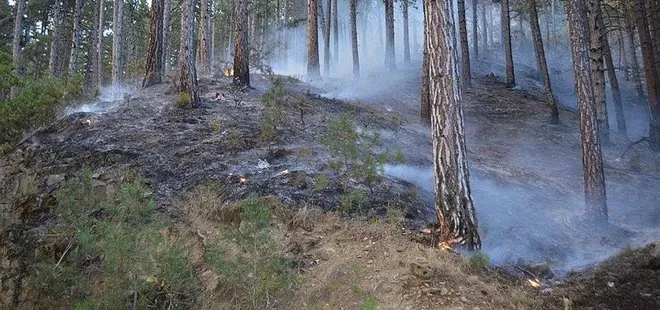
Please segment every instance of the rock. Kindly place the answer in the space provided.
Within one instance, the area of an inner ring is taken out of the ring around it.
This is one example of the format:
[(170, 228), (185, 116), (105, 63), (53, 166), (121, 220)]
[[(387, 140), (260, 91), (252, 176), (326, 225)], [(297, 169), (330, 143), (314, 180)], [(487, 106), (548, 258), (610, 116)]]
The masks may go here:
[(410, 270), (413, 275), (421, 279), (423, 279), (427, 280), (432, 278), (435, 274), (435, 273), (432, 267), (427, 264), (423, 262), (412, 262), (414, 263), (410, 263)]
[(553, 273), (548, 262), (539, 262), (541, 263), (536, 263), (528, 265), (527, 268), (529, 271), (538, 277), (544, 279), (548, 279), (553, 277)]
[(460, 299), (462, 302), (467, 302), (468, 301), (466, 297), (465, 296), (461, 296)]
[(447, 288), (443, 287), (440, 290), (440, 295), (443, 296), (447, 295), (449, 292)]
[(541, 289), (541, 293), (546, 294), (552, 294), (554, 290), (551, 288), (546, 288), (542, 290)]
[(64, 181), (65, 179), (65, 175), (63, 174), (58, 174), (60, 175), (52, 174), (54, 175), (49, 175), (46, 180), (46, 185), (49, 187), (60, 183)]
[(314, 256), (318, 258), (319, 260), (324, 261), (328, 261), (336, 252), (336, 250), (332, 248), (322, 248), (315, 251)]

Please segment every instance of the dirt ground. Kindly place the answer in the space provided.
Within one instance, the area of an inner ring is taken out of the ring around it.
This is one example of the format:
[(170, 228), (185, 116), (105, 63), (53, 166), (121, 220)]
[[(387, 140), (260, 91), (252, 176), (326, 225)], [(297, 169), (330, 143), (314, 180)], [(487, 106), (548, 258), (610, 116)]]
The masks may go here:
[[(153, 187), (158, 210), (170, 215), (193, 234), (211, 235), (214, 226), (193, 203), (181, 203), (187, 194), (205, 182), (214, 181), (228, 185), (224, 198), (233, 202), (252, 193), (273, 197), (290, 208), (305, 205), (316, 211), (305, 217), (310, 224), (302, 228), (276, 223), (282, 254), (290, 256), (299, 263), (300, 288), (284, 308), (323, 309), (369, 309), (370, 304), (383, 309), (653, 309), (660, 307), (658, 251), (655, 245), (627, 251), (601, 264), (594, 264), (629, 244), (636, 246), (658, 240), (660, 217), (660, 158), (638, 144), (624, 157), (620, 156), (629, 143), (619, 136), (604, 147), (611, 227), (590, 227), (579, 218), (582, 189), (579, 138), (574, 111), (561, 110), (561, 125), (547, 124), (544, 103), (532, 92), (507, 90), (495, 77), (479, 75), (474, 88), (465, 94), (466, 130), (473, 186), (486, 253), (493, 264), (488, 268), (464, 256), (432, 248), (426, 235), (419, 232), (433, 217), (428, 170), (431, 164), (429, 129), (418, 124), (418, 73), (404, 70), (392, 76), (379, 76), (382, 88), (396, 84), (391, 92), (347, 93), (345, 87), (332, 81), (313, 86), (288, 78), (290, 92), (284, 121), (274, 141), (264, 141), (260, 130), (263, 106), (259, 99), (272, 84), (266, 76), (254, 75), (252, 89), (241, 90), (231, 87), (229, 78), (219, 77), (201, 80), (203, 109), (179, 109), (173, 104), (175, 97), (166, 83), (133, 93), (127, 102), (101, 102), (85, 107), (86, 112), (72, 112), (29, 136), (9, 154), (0, 156), (0, 204), (2, 236), (0, 242), (2, 284), (0, 300), (5, 305), (28, 308), (30, 296), (20, 290), (25, 277), (29, 277), (33, 252), (44, 245), (41, 237), (54, 220), (47, 202), (61, 182), (87, 167), (94, 171), (96, 185), (111, 195), (122, 181), (121, 171), (133, 170)], [(378, 130), (389, 150), (404, 152), (405, 164), (387, 168), (385, 180), (375, 188), (367, 209), (347, 217), (336, 212), (346, 188), (334, 178), (321, 192), (312, 188), (314, 177), (327, 169), (327, 150), (318, 144), (328, 118), (351, 112), (362, 130)], [(593, 267), (551, 279), (510, 270), (520, 257), (527, 263), (548, 260), (557, 274), (575, 267)], [(216, 308), (213, 289), (207, 289), (199, 298), (210, 308)], [(203, 279), (207, 271), (200, 262), (196, 273)], [(540, 281), (540, 288), (533, 287), (528, 280)]]

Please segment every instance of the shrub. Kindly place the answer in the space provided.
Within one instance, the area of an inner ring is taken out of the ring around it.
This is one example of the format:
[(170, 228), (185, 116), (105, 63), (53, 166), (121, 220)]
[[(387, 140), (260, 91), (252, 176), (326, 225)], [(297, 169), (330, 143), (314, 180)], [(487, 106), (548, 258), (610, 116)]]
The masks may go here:
[(267, 141), (273, 141), (277, 136), (277, 127), (283, 123), (286, 100), (288, 93), (285, 79), (278, 77), (273, 80), (273, 86), (260, 98), (264, 106), (263, 117), (261, 121), (262, 140)]
[(373, 193), (373, 186), (381, 181), (381, 175), (383, 171), (384, 164), (393, 159), (397, 160), (402, 160), (402, 154), (399, 153), (393, 158), (383, 148), (383, 144), (378, 132), (368, 132), (364, 131), (359, 133), (353, 120), (348, 114), (344, 114), (339, 117), (327, 121), (327, 132), (321, 139), (320, 143), (330, 148), (330, 153), (329, 166), (336, 172), (341, 175), (345, 184), (353, 180), (366, 185)]
[[(80, 97), (82, 93), (82, 81), (80, 77), (74, 77), (67, 80), (59, 80), (47, 78), (34, 80), (24, 84), (18, 93), (15, 98), (0, 103), (0, 130), (3, 134), (0, 137), (0, 145), (14, 143), (20, 138), (24, 131), (40, 126), (50, 121), (54, 117), (57, 107), (66, 101)], [(0, 81), (6, 79), (6, 77), (0, 77)]]
[(342, 211), (347, 212), (357, 211), (360, 212), (367, 206), (368, 200), (367, 196), (360, 190), (352, 189), (342, 197), (340, 203)]
[(190, 95), (188, 93), (184, 92), (180, 92), (176, 99), (175, 103), (178, 108), (183, 108), (181, 109), (190, 108), (192, 104), (192, 99)]

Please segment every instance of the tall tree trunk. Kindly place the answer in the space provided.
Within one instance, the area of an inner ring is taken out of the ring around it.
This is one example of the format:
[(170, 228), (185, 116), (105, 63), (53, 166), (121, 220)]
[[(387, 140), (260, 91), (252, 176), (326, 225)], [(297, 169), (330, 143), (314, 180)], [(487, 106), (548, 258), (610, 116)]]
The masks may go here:
[(613, 60), (607, 34), (608, 32), (604, 23), (603, 18), (598, 19), (599, 27), (603, 32), (601, 39), (601, 43), (603, 50), (603, 54), (608, 74), (608, 77), (613, 98), (617, 123), (617, 131), (625, 137), (627, 133), (627, 128), (622, 104), (622, 100)]
[(71, 47), (71, 51), (69, 61), (69, 66), (68, 71), (69, 75), (73, 75), (77, 73), (78, 61), (78, 55), (80, 47), (81, 27), (82, 0), (75, 0), (74, 13), (73, 25)]
[(147, 52), (147, 56), (145, 72), (145, 76), (143, 80), (142, 86), (146, 87), (163, 82), (162, 81), (162, 67), (161, 69), (162, 61), (162, 48), (163, 44), (162, 40), (163, 28), (163, 11), (164, 5), (163, 0), (152, 0), (150, 12), (150, 26), (149, 43)]
[(656, 69), (655, 53), (651, 37), (649, 31), (649, 27), (646, 16), (646, 10), (644, 6), (645, 0), (635, 0), (637, 12), (637, 16), (635, 20), (637, 21), (637, 28), (642, 48), (642, 55), (646, 80), (647, 93), (650, 118), (649, 129), (649, 137), (651, 142), (651, 146), (654, 151), (660, 151), (660, 78)]
[(332, 16), (333, 14), (333, 23), (332, 21), (333, 27), (333, 62), (334, 64), (338, 64), (339, 60), (339, 32), (338, 7), (337, 0), (331, 0), (333, 1), (333, 5), (332, 7), (333, 11)]
[(624, 5), (628, 10), (628, 19), (629, 20), (625, 21), (627, 30), (626, 33), (626, 38), (628, 42), (630, 54), (630, 62), (631, 74), (633, 82), (637, 91), (637, 95), (639, 99), (644, 98), (644, 94), (643, 85), (641, 80), (641, 76), (638, 59), (636, 46), (635, 41), (635, 27), (633, 21), (634, 15), (628, 6), (629, 5)]
[(308, 78), (312, 80), (316, 80), (320, 79), (320, 72), (318, 42), (318, 5), (317, 1), (323, 1), (321, 0), (308, 0), (308, 51), (307, 72)]
[(544, 90), (546, 94), (546, 102), (550, 110), (550, 122), (554, 124), (559, 123), (559, 117), (558, 108), (553, 95), (551, 83), (545, 55), (541, 32), (538, 20), (538, 15), (536, 1), (538, 0), (530, 0), (530, 22), (535, 52), (539, 71), (543, 78), (544, 84)]
[(49, 58), (49, 72), (50, 76), (54, 78), (59, 76), (58, 68), (57, 63), (58, 65), (58, 49), (60, 44), (61, 34), (61, 18), (62, 0), (56, 0), (54, 4), (53, 13), (53, 38), (52, 40)]
[(429, 85), (430, 81), (429, 62), (429, 56), (427, 39), (427, 18), (428, 20), (427, 11), (427, 6), (424, 2), (423, 6), (423, 20), (424, 36), (423, 40), (424, 44), (423, 49), (423, 53), (421, 89), (421, 100), (420, 119), (422, 123), (431, 126), (431, 112), (430, 89)]
[(402, 8), (403, 26), (403, 35), (404, 57), (404, 61), (409, 64), (410, 61), (410, 53), (409, 30), (409, 16), (408, 12), (409, 6), (408, 0), (402, 0), (401, 4)]
[(190, 100), (191, 107), (195, 108), (199, 106), (200, 100), (198, 94), (198, 86), (196, 69), (195, 64), (195, 41), (194, 35), (195, 25), (194, 27), (196, 0), (183, 0), (181, 10), (181, 41), (179, 56), (180, 78), (180, 92), (186, 94)]
[(601, 221), (607, 221), (608, 213), (606, 201), (606, 193), (600, 141), (596, 116), (596, 104), (593, 89), (589, 55), (589, 28), (587, 14), (587, 5), (585, 0), (567, 0), (568, 22), (572, 49), (573, 69), (575, 77), (580, 122), (581, 136), (582, 159), (584, 171), (584, 181), (586, 212), (591, 218)]
[(211, 66), (209, 54), (210, 52), (210, 31), (208, 22), (210, 18), (210, 9), (209, 0), (200, 0), (200, 16), (199, 23), (198, 54), (199, 58), (198, 60), (201, 66), (201, 70), (203, 74), (209, 74), (211, 71)]
[(89, 51), (87, 56), (88, 62), (88, 66), (86, 72), (86, 82), (88, 93), (94, 93), (99, 94), (100, 90), (99, 72), (101, 71), (101, 60), (98, 55), (101, 49), (101, 44), (102, 36), (98, 34), (103, 31), (102, 26), (102, 16), (101, 18), (103, 0), (97, 0), (95, 3), (93, 19), (94, 23), (93, 30), (90, 35), (91, 39), (91, 43), (89, 46)]
[(358, 79), (360, 75), (360, 66), (358, 48), (357, 28), (356, 23), (357, 16), (356, 11), (356, 4), (357, 0), (349, 0), (350, 20), (350, 30), (352, 50), (353, 70), (354, 79)]
[(326, 23), (324, 29), (324, 74), (328, 77), (330, 70), (330, 39), (332, 26), (331, 23), (332, 18), (331, 14), (332, 10), (332, 0), (327, 0), (327, 4), (326, 17), (325, 19)]
[[(21, 43), (23, 31), (23, 17), (25, 10), (25, 0), (16, 0), (15, 4), (16, 12), (14, 22), (14, 27), (12, 47), (12, 61), (13, 71), (15, 76), (20, 76), (21, 52)], [(16, 86), (12, 86), (10, 92), (10, 98), (14, 99), (18, 92), (18, 88)]]
[(623, 31), (624, 30), (620, 29), (617, 32), (617, 38), (619, 50), (619, 61), (622, 67), (622, 70), (624, 74), (624, 80), (626, 81), (630, 81), (630, 70), (629, 72), (630, 67), (628, 61), (627, 53), (626, 44), (624, 37)]
[(113, 29), (112, 70), (112, 83), (116, 92), (118, 87), (123, 84), (123, 78), (122, 41), (123, 37), (122, 33), (123, 27), (123, 0), (115, 0), (114, 3)]
[(506, 85), (509, 89), (515, 87), (515, 77), (513, 59), (512, 53), (511, 34), (509, 7), (509, 0), (501, 0), (501, 12), (502, 38), (504, 45), (505, 50), (506, 72)]
[(472, 36), (474, 54), (474, 58), (476, 61), (479, 57), (478, 31), (478, 17), (477, 13), (478, 4), (478, 0), (473, 0), (472, 3), (472, 26), (473, 38)]
[(465, 0), (457, 0), (458, 8), (459, 30), (460, 37), (461, 49), (461, 68), (462, 70), (461, 79), (463, 87), (467, 88), (471, 88), (471, 76), (470, 63), (469, 50), (467, 30), (466, 19), (466, 15)]
[(239, 86), (245, 86), (250, 85), (249, 62), (248, 25), (248, 0), (234, 0), (234, 13), (233, 17), (234, 21), (234, 61), (233, 68), (234, 72), (233, 81), (234, 85)]
[(386, 67), (390, 70), (394, 70), (396, 66), (395, 56), (395, 52), (394, 15), (394, 11), (393, 0), (385, 0), (385, 10), (386, 32), (386, 44), (385, 61)]
[(599, 19), (602, 19), (602, 11), (600, 5), (600, 0), (588, 0), (588, 9), (590, 48), (589, 51), (591, 61), (592, 81), (594, 84), (594, 95), (596, 103), (597, 119), (601, 141), (605, 142), (609, 141), (609, 126), (605, 90), (605, 80), (604, 69), (603, 52), (601, 36), (605, 33), (600, 27)]
[(172, 0), (164, 0), (163, 17), (163, 37), (162, 41), (163, 45), (162, 49), (161, 70), (162, 70), (161, 74), (163, 77), (169, 69), (169, 59), (168, 54), (169, 46), (169, 42), (171, 27), (170, 23), (171, 19), (171, 8), (172, 8), (171, 4)]
[(98, 18), (99, 32), (97, 33), (98, 39), (98, 48), (96, 54), (98, 65), (97, 78), (97, 82), (96, 84), (100, 92), (103, 85), (104, 71), (104, 51), (103, 47), (104, 37), (104, 18), (105, 0), (99, 0), (98, 7)]
[(489, 39), (488, 41), (489, 36), (488, 31), (488, 24), (486, 16), (487, 6), (486, 1), (484, 0), (482, 2), (481, 0), (482, 7), (481, 14), (482, 34), (483, 46), (485, 49), (488, 48), (489, 44)]
[(471, 197), (463, 121), (460, 87), (453, 44), (454, 28), (452, 0), (424, 0), (427, 44), (429, 56), (429, 78), (432, 113), (432, 130), (435, 178), (435, 204), (440, 232), (440, 243), (448, 246), (462, 245), (470, 249), (478, 249), (481, 245), (473, 201)]

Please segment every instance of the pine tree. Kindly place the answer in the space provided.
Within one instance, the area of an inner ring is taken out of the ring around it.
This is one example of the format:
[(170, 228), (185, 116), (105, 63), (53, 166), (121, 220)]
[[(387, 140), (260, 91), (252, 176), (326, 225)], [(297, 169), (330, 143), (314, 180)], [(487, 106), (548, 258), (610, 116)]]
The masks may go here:
[(308, 49), (307, 72), (308, 77), (312, 80), (316, 80), (320, 79), (320, 72), (318, 42), (318, 5), (317, 1), (323, 1), (321, 0), (308, 0)]
[(550, 122), (554, 124), (559, 123), (559, 117), (558, 108), (553, 95), (551, 83), (545, 55), (541, 32), (538, 20), (536, 0), (530, 0), (530, 23), (532, 32), (532, 36), (537, 60), (538, 68), (543, 78), (544, 85), (544, 89), (546, 96), (546, 102), (550, 110)]
[(186, 95), (189, 100), (191, 107), (195, 108), (199, 106), (200, 100), (198, 94), (198, 86), (196, 69), (195, 64), (195, 51), (194, 28), (196, 0), (183, 0), (181, 10), (181, 42), (179, 56), (180, 80), (180, 92)]
[(248, 27), (248, 23), (247, 8), (248, 4), (247, 0), (234, 0), (234, 13), (233, 17), (234, 21), (234, 60), (233, 69), (234, 73), (233, 80), (233, 84), (237, 86), (249, 86), (250, 84), (249, 62)]
[(143, 80), (142, 86), (146, 87), (163, 82), (162, 81), (162, 63), (163, 31), (163, 15), (164, 5), (163, 0), (152, 0), (150, 12), (150, 24), (149, 43), (147, 52), (147, 56), (145, 72), (145, 76)]
[(513, 60), (512, 52), (510, 19), (509, 4), (509, 0), (501, 0), (501, 17), (502, 33), (505, 52), (506, 70), (506, 85), (509, 89), (515, 87), (515, 76)]

